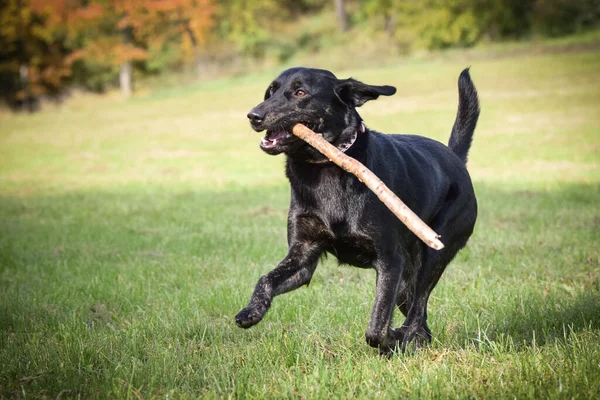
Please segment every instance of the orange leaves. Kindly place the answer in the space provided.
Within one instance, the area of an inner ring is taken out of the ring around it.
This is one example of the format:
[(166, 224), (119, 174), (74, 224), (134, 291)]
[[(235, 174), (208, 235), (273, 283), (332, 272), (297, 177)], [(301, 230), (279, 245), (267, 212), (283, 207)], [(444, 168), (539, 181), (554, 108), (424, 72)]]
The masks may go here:
[(79, 20), (88, 20), (97, 18), (102, 15), (103, 9), (99, 4), (93, 3), (87, 6), (82, 6), (80, 1), (74, 0), (30, 0), (30, 10), (39, 15), (45, 17), (45, 26), (64, 25)]
[(73, 1), (65, 0), (30, 0), (30, 9), (35, 13), (39, 15), (45, 15), (56, 22), (60, 21), (62, 17), (68, 10), (72, 5)]
[(147, 51), (141, 48), (134, 46), (130, 44), (119, 43), (113, 50), (114, 58), (114, 63), (119, 64), (123, 63), (127, 61), (142, 61), (147, 59), (148, 55)]
[(0, 10), (0, 74), (4, 74), (11, 83), (10, 96), (22, 99), (26, 96), (58, 91), (71, 79), (95, 90), (101, 90), (111, 83), (117, 83), (119, 67), (134, 60), (133, 69), (143, 63), (143, 71), (158, 71), (178, 63), (198, 60), (211, 34), (217, 9), (216, 0), (8, 0)]
[(84, 57), (85, 51), (81, 49), (78, 49), (65, 56), (64, 60), (66, 65), (71, 66), (73, 62)]
[(124, 14), (129, 14), (134, 13), (138, 10), (145, 8), (147, 0), (111, 0), (107, 2), (114, 8), (117, 13)]
[(66, 63), (70, 65), (77, 60), (86, 60), (97, 64), (101, 64), (117, 66), (128, 61), (142, 61), (148, 59), (148, 54), (146, 50), (135, 46), (131, 44), (121, 43), (119, 37), (102, 37), (89, 43), (85, 48), (75, 51), (65, 58)]
[(213, 19), (217, 8), (213, 0), (91, 0), (84, 2), (80, 0), (30, 0), (28, 10), (44, 17), (44, 25), (46, 29), (38, 32), (45, 40), (50, 41), (61, 32), (67, 34), (67, 38), (78, 46), (72, 49), (72, 53), (65, 56), (65, 64), (70, 65), (73, 60), (90, 58), (98, 62), (109, 62), (114, 65), (126, 61), (147, 59), (149, 53), (144, 49), (149, 47), (158, 48), (167, 40), (180, 44), (180, 50), (184, 55), (190, 48), (195, 52), (206, 42), (214, 23)]
[(189, 27), (196, 35), (199, 42), (205, 42), (207, 38), (210, 28), (212, 28), (215, 22), (213, 18), (216, 12), (216, 7), (211, 0), (195, 0), (196, 7), (190, 10)]
[(115, 65), (115, 58), (113, 52), (114, 49), (118, 43), (118, 38), (100, 37), (95, 40), (87, 42), (86, 46), (71, 53), (66, 59), (69, 65), (71, 65), (76, 61), (81, 60), (85, 62), (102, 65)]
[(49, 84), (56, 88), (60, 87), (62, 79), (69, 76), (71, 72), (70, 68), (62, 65), (49, 65), (41, 71), (41, 76), (44, 81)]
[(204, 42), (214, 24), (213, 18), (216, 12), (216, 7), (213, 0), (147, 0), (146, 3), (147, 16), (150, 21), (162, 21), (161, 29), (171, 31), (171, 35), (176, 32), (181, 35), (187, 36), (194, 35), (192, 40), (196, 45)]
[(75, 8), (68, 11), (67, 22), (69, 29), (69, 34), (73, 41), (83, 44), (66, 57), (67, 64), (71, 65), (76, 60), (81, 60), (95, 64), (110, 66), (116, 66), (128, 61), (141, 61), (147, 59), (147, 53), (145, 49), (132, 43), (136, 39), (128, 29), (135, 30), (146, 23), (144, 16), (144, 0), (92, 0), (85, 6), (79, 5)]
[(68, 16), (73, 20), (77, 20), (88, 21), (97, 20), (103, 17), (105, 10), (100, 4), (92, 3), (87, 6), (77, 8)]
[(151, 12), (170, 12), (180, 7), (183, 1), (179, 0), (151, 0), (146, 2), (146, 8)]

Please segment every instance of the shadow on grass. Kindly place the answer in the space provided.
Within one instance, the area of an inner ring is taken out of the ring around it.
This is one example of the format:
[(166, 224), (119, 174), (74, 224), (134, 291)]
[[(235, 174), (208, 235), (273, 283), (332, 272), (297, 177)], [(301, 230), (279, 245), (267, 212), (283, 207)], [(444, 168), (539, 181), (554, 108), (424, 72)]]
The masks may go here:
[[(600, 331), (600, 294), (596, 289), (594, 293), (580, 292), (575, 295), (548, 297), (543, 299), (530, 297), (525, 305), (516, 303), (510, 304), (501, 311), (496, 311), (493, 318), (487, 321), (487, 325), (472, 328), (466, 334), (467, 338), (462, 343), (469, 343), (482, 350), (496, 348), (499, 344), (503, 350), (520, 349), (524, 347), (541, 346), (559, 341), (564, 342), (568, 341), (571, 334), (587, 330)], [(506, 308), (511, 309), (504, 314)]]

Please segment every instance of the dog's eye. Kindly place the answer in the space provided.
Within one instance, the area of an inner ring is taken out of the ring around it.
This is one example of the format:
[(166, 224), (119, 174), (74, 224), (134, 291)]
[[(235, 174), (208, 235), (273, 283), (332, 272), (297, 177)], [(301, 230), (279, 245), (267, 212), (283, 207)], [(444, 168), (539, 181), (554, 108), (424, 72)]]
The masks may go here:
[(299, 97), (303, 97), (307, 94), (306, 93), (304, 90), (300, 89), (297, 89), (299, 90), (296, 90), (294, 94), (295, 94), (295, 96)]

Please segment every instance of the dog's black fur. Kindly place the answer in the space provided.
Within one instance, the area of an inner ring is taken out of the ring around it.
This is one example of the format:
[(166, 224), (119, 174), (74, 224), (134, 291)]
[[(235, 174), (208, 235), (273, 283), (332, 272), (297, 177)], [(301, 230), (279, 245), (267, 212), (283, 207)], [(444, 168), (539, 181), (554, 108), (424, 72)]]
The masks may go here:
[[(466, 243), (473, 231), (477, 213), (476, 199), (466, 166), (467, 156), (479, 114), (478, 96), (466, 68), (459, 77), (459, 108), (448, 147), (436, 141), (416, 135), (385, 135), (365, 128), (355, 108), (382, 95), (389, 96), (395, 93), (395, 87), (367, 85), (353, 79), (339, 80), (328, 70), (293, 68), (283, 72), (268, 88), (263, 102), (247, 114), (254, 130), (267, 132), (260, 147), (269, 154), (285, 153), (287, 157), (286, 173), (291, 185), (291, 201), (288, 220), (288, 254), (275, 269), (260, 278), (249, 303), (236, 317), (236, 324), (244, 329), (257, 324), (269, 309), (273, 297), (309, 283), (321, 255), (327, 252), (336, 256), (340, 262), (363, 268), (374, 268), (377, 274), (375, 303), (366, 334), (367, 343), (385, 353), (400, 345), (402, 352), (413, 339), (417, 343), (431, 340), (431, 333), (427, 325), (427, 304), (429, 296), (447, 265)], [(351, 142), (353, 135), (358, 137), (346, 153), (368, 167), (424, 221), (440, 235), (445, 247), (440, 252), (429, 248), (404, 226), (368, 188), (355, 177), (327, 160), (321, 154), (301, 140), (290, 134), (292, 126), (300, 122), (320, 133), (331, 143), (340, 147)], [(396, 330), (390, 327), (395, 304), (406, 317), (404, 324)]]

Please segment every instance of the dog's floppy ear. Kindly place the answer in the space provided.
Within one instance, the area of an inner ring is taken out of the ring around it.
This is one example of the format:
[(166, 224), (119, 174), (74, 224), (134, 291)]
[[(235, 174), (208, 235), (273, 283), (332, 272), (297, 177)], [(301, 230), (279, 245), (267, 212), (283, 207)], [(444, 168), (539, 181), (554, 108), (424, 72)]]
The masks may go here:
[(350, 106), (355, 107), (359, 107), (368, 101), (377, 99), (381, 95), (390, 96), (396, 93), (396, 88), (388, 85), (380, 86), (368, 85), (354, 79), (350, 78), (345, 80), (339, 80), (337, 85), (334, 90), (339, 99)]

